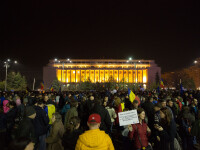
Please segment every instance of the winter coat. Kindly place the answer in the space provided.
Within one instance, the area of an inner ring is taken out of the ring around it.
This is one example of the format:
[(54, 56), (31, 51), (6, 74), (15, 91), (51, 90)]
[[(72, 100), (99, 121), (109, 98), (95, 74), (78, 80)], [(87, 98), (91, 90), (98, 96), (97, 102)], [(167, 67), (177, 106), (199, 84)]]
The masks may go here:
[(110, 135), (108, 135), (103, 131), (98, 130), (100, 129), (96, 129), (92, 130), (89, 130), (84, 133), (81, 135), (80, 135), (78, 140), (76, 146), (75, 150), (87, 150), (85, 149), (90, 150), (114, 150), (114, 147), (112, 141), (109, 136)]
[(3, 107), (4, 113), (7, 113), (8, 112), (10, 108), (6, 106), (9, 102), (8, 100), (4, 100), (3, 103)]
[[(130, 139), (134, 139), (135, 140), (134, 145), (135, 148), (138, 149), (142, 149), (142, 146), (145, 147), (149, 146), (148, 145), (148, 136), (151, 134), (147, 133), (147, 125), (144, 121), (142, 124), (138, 123), (139, 124), (134, 124), (132, 125), (132, 129), (133, 129), (131, 133), (130, 131), (128, 135)], [(139, 138), (140, 136), (141, 142), (140, 144)], [(142, 145), (141, 144), (142, 142)]]
[(29, 138), (34, 142), (36, 142), (35, 129), (33, 121), (34, 120), (27, 117), (26, 117), (24, 118), (23, 119), (17, 130), (17, 138), (19, 138), (24, 137)]
[(45, 111), (45, 110), (38, 106), (37, 106), (35, 107), (34, 107), (36, 111), (36, 116), (34, 120), (34, 124), (36, 133), (36, 136), (40, 136), (46, 134), (48, 129), (49, 118)]
[(76, 107), (73, 107), (69, 109), (66, 114), (65, 119), (64, 126), (66, 127), (69, 123), (70, 119), (75, 116), (78, 116), (78, 112)]
[(7, 122), (7, 128), (8, 130), (12, 130), (13, 129), (15, 124), (15, 120), (17, 116), (17, 112), (18, 114), (17, 109), (18, 108), (14, 107), (13, 108), (9, 110), (6, 114)]
[(52, 125), (51, 132), (50, 130), (50, 135), (46, 138), (46, 142), (48, 145), (47, 150), (64, 150), (63, 146), (62, 145), (62, 140), (61, 140), (63, 136), (64, 132), (64, 126), (62, 122), (63, 121), (55, 121)]
[(75, 150), (75, 148), (77, 141), (79, 137), (83, 132), (83, 131), (79, 129), (77, 130), (72, 131), (74, 132), (68, 133), (66, 132), (63, 136), (62, 140), (62, 144), (64, 148), (64, 150)]
[(174, 120), (172, 118), (172, 120), (169, 126), (164, 126), (160, 125), (163, 127), (163, 131), (159, 131), (160, 142), (157, 144), (159, 145), (159, 149), (166, 150), (174, 150), (174, 139), (176, 135), (176, 125)]
[(2, 131), (6, 131), (7, 124), (6, 121), (6, 115), (4, 113), (0, 113), (0, 133)]
[(100, 128), (98, 129), (103, 130), (107, 133), (110, 133), (111, 127), (111, 123), (112, 125), (111, 121), (110, 116), (107, 110), (102, 106), (98, 104), (95, 104), (95, 105), (91, 113), (96, 113), (100, 115), (101, 117), (101, 121)]

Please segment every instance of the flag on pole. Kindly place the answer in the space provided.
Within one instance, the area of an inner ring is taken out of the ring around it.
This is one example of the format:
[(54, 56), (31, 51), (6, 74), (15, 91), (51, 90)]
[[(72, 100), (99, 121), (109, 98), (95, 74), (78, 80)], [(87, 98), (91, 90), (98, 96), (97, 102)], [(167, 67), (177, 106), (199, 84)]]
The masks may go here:
[(44, 88), (44, 80), (41, 84), (41, 89), (43, 92)]
[(129, 99), (132, 103), (135, 99), (135, 95), (128, 87), (128, 93)]
[(162, 78), (160, 82), (160, 87), (163, 88), (164, 88), (164, 84)]
[(51, 84), (50, 91), (53, 92), (54, 90), (54, 89), (52, 85)]

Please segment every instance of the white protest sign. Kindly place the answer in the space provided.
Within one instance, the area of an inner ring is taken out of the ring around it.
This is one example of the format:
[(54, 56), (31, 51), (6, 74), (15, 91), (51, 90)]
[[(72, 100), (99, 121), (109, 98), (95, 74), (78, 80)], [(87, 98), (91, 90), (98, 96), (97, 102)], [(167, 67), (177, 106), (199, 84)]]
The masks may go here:
[(119, 122), (120, 126), (123, 126), (133, 124), (139, 123), (137, 112), (137, 110), (130, 110), (132, 111), (120, 112), (118, 114), (119, 118)]

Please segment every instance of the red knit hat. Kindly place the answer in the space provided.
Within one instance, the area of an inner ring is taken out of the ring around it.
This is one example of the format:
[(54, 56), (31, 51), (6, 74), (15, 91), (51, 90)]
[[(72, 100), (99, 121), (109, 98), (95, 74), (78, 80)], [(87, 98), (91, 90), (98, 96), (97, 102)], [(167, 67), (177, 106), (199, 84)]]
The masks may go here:
[(88, 119), (88, 123), (101, 123), (101, 118), (99, 114), (91, 114)]

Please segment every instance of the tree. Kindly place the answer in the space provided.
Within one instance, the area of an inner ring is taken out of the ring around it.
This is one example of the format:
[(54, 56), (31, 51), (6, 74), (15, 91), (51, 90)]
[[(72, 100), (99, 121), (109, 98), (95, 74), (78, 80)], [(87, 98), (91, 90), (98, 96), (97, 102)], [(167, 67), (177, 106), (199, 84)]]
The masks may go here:
[(52, 86), (55, 91), (59, 91), (59, 90), (61, 86), (61, 83), (57, 80), (59, 79), (55, 79), (54, 81), (53, 79)]
[(23, 76), (18, 72), (19, 73), (11, 72), (10, 72), (7, 77), (7, 88), (8, 90), (21, 91), (26, 90), (27, 84), (25, 77)]
[(3, 82), (0, 82), (0, 90), (3, 91), (5, 90), (5, 81), (1, 81)]

